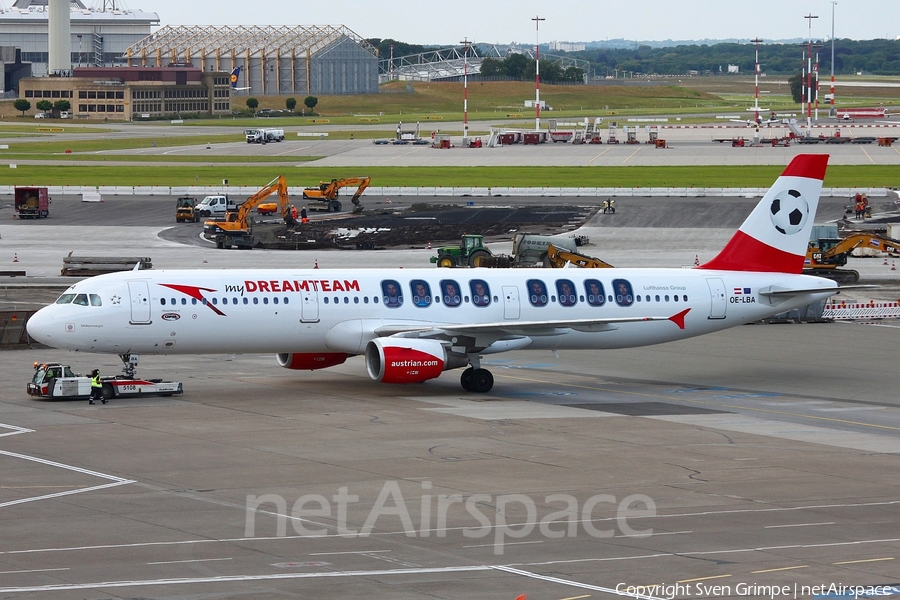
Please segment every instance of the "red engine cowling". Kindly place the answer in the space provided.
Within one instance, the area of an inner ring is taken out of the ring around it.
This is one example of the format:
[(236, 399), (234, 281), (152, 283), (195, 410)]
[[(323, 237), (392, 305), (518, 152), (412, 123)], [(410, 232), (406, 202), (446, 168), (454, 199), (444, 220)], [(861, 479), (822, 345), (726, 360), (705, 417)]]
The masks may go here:
[(349, 355), (345, 353), (278, 353), (276, 357), (278, 364), (282, 367), (295, 370), (314, 370), (326, 368), (344, 363)]
[(369, 376), (375, 381), (387, 383), (419, 383), (438, 377), (447, 366), (447, 354), (444, 345), (434, 340), (408, 338), (378, 338), (367, 343), (365, 355), (366, 365)]

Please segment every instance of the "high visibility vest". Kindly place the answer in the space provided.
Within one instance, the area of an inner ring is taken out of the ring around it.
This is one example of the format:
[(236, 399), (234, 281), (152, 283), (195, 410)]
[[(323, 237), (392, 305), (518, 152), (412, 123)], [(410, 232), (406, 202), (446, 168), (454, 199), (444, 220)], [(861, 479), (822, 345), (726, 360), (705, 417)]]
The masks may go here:
[(102, 383), (99, 375), (91, 378), (91, 387), (96, 388), (100, 388), (102, 387)]

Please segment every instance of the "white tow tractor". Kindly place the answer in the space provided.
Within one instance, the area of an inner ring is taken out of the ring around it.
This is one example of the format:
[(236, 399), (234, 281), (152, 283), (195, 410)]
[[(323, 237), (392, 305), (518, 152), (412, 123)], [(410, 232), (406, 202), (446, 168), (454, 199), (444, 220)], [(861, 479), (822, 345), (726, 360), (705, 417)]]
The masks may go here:
[[(71, 366), (60, 363), (35, 363), (33, 379), (27, 385), (27, 393), (32, 396), (55, 398), (86, 398), (90, 396), (91, 386), (91, 378), (72, 371)], [(164, 381), (160, 379), (143, 379), (136, 376), (136, 367), (140, 356), (133, 354), (120, 355), (125, 365), (122, 375), (101, 377), (103, 398), (107, 400), (118, 397), (128, 396), (151, 395), (169, 396), (183, 393), (183, 387), (181, 382)]]

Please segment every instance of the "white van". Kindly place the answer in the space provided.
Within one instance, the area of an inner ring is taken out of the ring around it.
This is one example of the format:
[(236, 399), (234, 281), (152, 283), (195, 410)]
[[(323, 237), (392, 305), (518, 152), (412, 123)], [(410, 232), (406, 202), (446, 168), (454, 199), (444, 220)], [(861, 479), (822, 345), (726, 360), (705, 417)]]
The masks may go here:
[(200, 217), (205, 218), (212, 216), (221, 216), (225, 215), (229, 208), (235, 208), (233, 204), (229, 203), (227, 195), (210, 195), (203, 198), (196, 208), (196, 212)]

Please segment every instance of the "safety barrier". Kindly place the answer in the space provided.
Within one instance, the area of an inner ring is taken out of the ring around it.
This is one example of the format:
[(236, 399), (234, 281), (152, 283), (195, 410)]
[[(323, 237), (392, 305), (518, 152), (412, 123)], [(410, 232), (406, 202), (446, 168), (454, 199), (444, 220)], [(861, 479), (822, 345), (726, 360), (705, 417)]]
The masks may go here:
[(900, 318), (900, 302), (880, 302), (870, 301), (859, 303), (848, 303), (846, 302), (826, 304), (823, 314), (823, 318), (838, 320), (855, 320)]
[[(455, 196), (460, 189), (464, 195), (481, 196), (600, 197), (605, 196), (632, 197), (762, 197), (769, 188), (630, 188), (534, 187), (524, 188), (502, 187), (373, 187), (368, 187), (367, 196)], [(253, 186), (48, 186), (49, 195), (80, 195), (84, 192), (99, 192), (106, 198), (117, 196), (181, 196), (186, 195), (201, 196), (226, 193), (235, 196), (250, 196), (260, 188)], [(870, 198), (896, 196), (898, 192), (885, 188), (823, 188), (820, 196), (828, 198), (847, 198), (848, 203), (857, 192), (866, 194)], [(0, 196), (14, 194), (14, 186), (0, 186)], [(293, 196), (301, 196), (303, 187), (291, 186), (288, 192)], [(349, 194), (354, 191), (345, 189), (341, 194)]]

